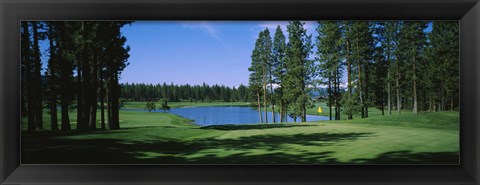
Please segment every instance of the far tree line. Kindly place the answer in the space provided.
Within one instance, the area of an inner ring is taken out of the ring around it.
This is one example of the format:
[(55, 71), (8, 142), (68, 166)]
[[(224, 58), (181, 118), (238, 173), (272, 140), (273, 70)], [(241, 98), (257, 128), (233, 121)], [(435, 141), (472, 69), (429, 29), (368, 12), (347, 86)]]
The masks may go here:
[[(257, 100), (260, 122), (268, 123), (267, 116), (268, 107), (275, 113), (275, 107), (279, 106), (278, 112), (282, 115), (280, 122), (286, 121), (286, 116), (300, 117), (302, 121), (306, 121), (306, 108), (312, 105), (309, 92), (320, 86), (327, 88), (327, 104), (330, 110), (330, 119), (340, 120), (342, 112), (351, 120), (355, 114), (363, 118), (368, 117), (368, 108), (374, 106), (382, 110), (382, 114), (391, 114), (394, 110), (398, 115), (403, 111), (408, 111), (416, 115), (419, 111), (434, 111), (453, 110), (459, 107), (459, 46), (458, 21), (319, 21), (316, 30), (318, 35), (312, 42), (312, 35), (308, 35), (303, 22), (297, 21), (291, 21), (287, 27), (288, 34), (286, 38), (280, 26), (277, 27), (272, 40), (268, 29), (263, 30), (259, 34), (252, 52), (251, 59), (249, 86), (250, 91), (254, 93)], [(432, 28), (430, 32), (425, 30), (430, 24)]]
[(165, 99), (169, 101), (176, 102), (182, 101), (199, 102), (221, 101), (226, 102), (247, 102), (251, 101), (253, 97), (249, 94), (247, 86), (241, 84), (237, 87), (230, 87), (223, 85), (209, 85), (204, 83), (201, 85), (193, 85), (187, 84), (183, 85), (165, 84), (167, 83), (159, 84), (127, 83), (121, 85), (121, 92), (120, 97), (126, 101), (156, 101)]
[[(109, 129), (119, 129), (119, 102), (120, 86), (118, 81), (121, 71), (128, 65), (127, 60), (129, 56), (129, 47), (125, 46), (126, 38), (120, 33), (120, 28), (131, 22), (104, 21), (50, 21), (46, 22), (30, 21), (21, 21), (21, 59), (22, 81), (22, 115), (27, 116), (28, 130), (44, 129), (43, 120), (44, 108), (51, 115), (50, 124), (52, 130), (59, 130), (57, 106), (60, 106), (60, 130), (71, 130), (71, 119), (69, 115), (69, 111), (76, 110), (76, 130), (86, 130), (97, 129), (97, 110), (100, 109), (100, 127), (105, 130), (107, 122)], [(39, 43), (42, 40), (48, 41), (48, 61), (41, 61), (41, 55)], [(41, 68), (45, 62), (46, 69)]]

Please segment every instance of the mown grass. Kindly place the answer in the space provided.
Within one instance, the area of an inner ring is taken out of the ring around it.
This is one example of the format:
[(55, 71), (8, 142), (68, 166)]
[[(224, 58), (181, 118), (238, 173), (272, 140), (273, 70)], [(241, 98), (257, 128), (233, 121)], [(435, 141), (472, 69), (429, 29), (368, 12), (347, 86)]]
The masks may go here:
[[(190, 123), (190, 120), (166, 113), (125, 111), (120, 112), (121, 130), (100, 130), (85, 132), (72, 131), (66, 132), (48, 130), (49, 124), (45, 124), (46, 130), (32, 133), (22, 132), (22, 163), (27, 164), (51, 163), (66, 164), (124, 164), (234, 164), (457, 164), (459, 151), (458, 112), (423, 113), (418, 115), (404, 114), (397, 116), (374, 116), (364, 119), (278, 124), (234, 125), (222, 125), (202, 127)], [(73, 120), (76, 116), (73, 112), (70, 116)], [(44, 120), (50, 120), (46, 114)]]

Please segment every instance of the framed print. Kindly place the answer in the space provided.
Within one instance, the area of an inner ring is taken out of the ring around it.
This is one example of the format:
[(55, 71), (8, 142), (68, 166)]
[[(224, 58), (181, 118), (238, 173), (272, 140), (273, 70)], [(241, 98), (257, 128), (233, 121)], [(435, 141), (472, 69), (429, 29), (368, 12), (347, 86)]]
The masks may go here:
[(305, 184), (360, 183), (403, 184), (479, 184), (478, 81), (480, 42), (480, 5), (478, 1), (330, 1), (97, 1), (73, 1), (1, 1), (1, 6), (0, 121), (1, 140), (0, 177), (2, 184), (130, 183), (242, 184), (277, 183)]

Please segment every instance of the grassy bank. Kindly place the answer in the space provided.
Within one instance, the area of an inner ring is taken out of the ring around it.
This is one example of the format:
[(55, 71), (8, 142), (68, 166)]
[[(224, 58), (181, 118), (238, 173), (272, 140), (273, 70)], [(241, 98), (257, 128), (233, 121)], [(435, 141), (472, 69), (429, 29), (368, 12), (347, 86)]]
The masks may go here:
[(362, 119), (300, 123), (257, 125), (223, 125), (203, 127), (191, 124), (189, 120), (170, 114), (127, 111), (120, 111), (121, 130), (101, 130), (80, 133), (76, 131), (64, 133), (45, 130), (33, 133), (22, 132), (22, 163), (108, 163), (155, 164), (171, 163), (192, 164), (208, 164), (212, 163), (227, 164), (354, 164), (415, 164), (419, 163), (436, 164), (454, 164), (458, 162), (459, 141), (458, 132), (458, 112), (423, 113), (418, 115), (382, 116)]

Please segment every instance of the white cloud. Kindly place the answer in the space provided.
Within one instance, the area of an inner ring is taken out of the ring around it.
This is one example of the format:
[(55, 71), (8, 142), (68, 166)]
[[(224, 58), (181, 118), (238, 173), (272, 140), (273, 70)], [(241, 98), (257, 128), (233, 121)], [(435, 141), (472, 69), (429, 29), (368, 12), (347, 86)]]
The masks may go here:
[(220, 38), (219, 33), (219, 32), (210, 22), (206, 21), (193, 21), (191, 22), (181, 22), (179, 23), (183, 26), (182, 27), (190, 29), (196, 29), (200, 30), (204, 32), (214, 39), (221, 43), (224, 47), (227, 47), (226, 43)]

